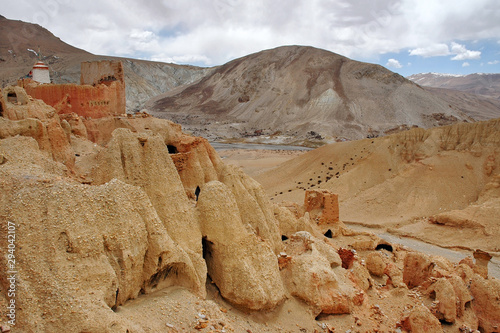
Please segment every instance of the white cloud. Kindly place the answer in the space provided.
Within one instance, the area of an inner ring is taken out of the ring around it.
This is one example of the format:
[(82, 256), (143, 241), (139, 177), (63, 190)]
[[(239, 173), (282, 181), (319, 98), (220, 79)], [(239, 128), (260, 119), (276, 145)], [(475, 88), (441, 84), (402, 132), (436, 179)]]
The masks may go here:
[(488, 65), (494, 65), (500, 63), (500, 61), (499, 60), (493, 60), (495, 61), (490, 61), (489, 60)]
[(398, 69), (403, 67), (399, 61), (395, 59), (392, 58), (388, 60), (385, 66), (387, 67), (394, 68)]
[(468, 50), (465, 45), (459, 44), (455, 42), (451, 42), (450, 47), (446, 44), (436, 44), (425, 47), (413, 49), (409, 51), (409, 55), (414, 56), (432, 57), (439, 56), (444, 56), (455, 55), (450, 59), (453, 60), (461, 61), (470, 59), (475, 60), (480, 59), (481, 51)]
[(427, 57), (440, 56), (452, 56), (454, 60), (480, 59), (481, 51), (468, 50), (453, 41), (468, 41), (489, 38), (500, 40), (500, 28), (498, 16), (498, 0), (442, 0), (380, 0), (368, 2), (361, 0), (262, 0), (258, 1), (228, 0), (199, 1), (191, 0), (110, 0), (99, 3), (93, 2), (58, 0), (49, 0), (46, 4), (37, 0), (21, 0), (14, 6), (4, 6), (1, 13), (8, 18), (39, 23), (66, 42), (97, 54), (135, 56), (139, 54), (142, 58), (197, 59), (207, 65), (221, 64), (231, 59), (264, 49), (289, 44), (312, 45), (351, 57), (368, 59), (386, 53), (410, 49), (410, 55)]
[(413, 49), (409, 51), (409, 55), (416, 56), (430, 57), (441, 56), (446, 56), (450, 54), (449, 48), (448, 45), (444, 44), (436, 44), (426, 47), (425, 47)]
[(452, 42), (451, 45), (451, 53), (456, 55), (450, 59), (452, 60), (456, 60), (460, 61), (464, 60), (471, 59), (475, 60), (480, 59), (481, 53), (482, 52), (478, 51), (467, 50), (465, 46), (454, 42)]
[(462, 63), (462, 67), (469, 67), (470, 65), (471, 64), (467, 62), (463, 62), (465, 63)]

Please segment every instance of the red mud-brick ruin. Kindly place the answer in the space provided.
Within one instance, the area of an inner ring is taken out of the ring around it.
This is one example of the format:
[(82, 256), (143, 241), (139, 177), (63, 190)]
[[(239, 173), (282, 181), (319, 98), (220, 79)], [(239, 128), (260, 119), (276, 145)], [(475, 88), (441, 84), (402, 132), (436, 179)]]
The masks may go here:
[(123, 67), (121, 62), (113, 61), (98, 61), (94, 62), (81, 62), (81, 72), (80, 85), (74, 84), (40, 84), (30, 79), (23, 79), (19, 81), (19, 85), (25, 89), (27, 94), (34, 98), (43, 100), (45, 103), (55, 108), (58, 114), (66, 114), (75, 113), (83, 117), (100, 118), (104, 117), (124, 114), (126, 105), (125, 86)]
[(304, 203), (305, 211), (309, 213), (312, 219), (316, 220), (318, 224), (325, 224), (334, 223), (339, 221), (339, 210), (338, 195), (334, 194), (327, 190), (321, 190), (317, 189), (315, 190), (308, 190), (306, 191)]

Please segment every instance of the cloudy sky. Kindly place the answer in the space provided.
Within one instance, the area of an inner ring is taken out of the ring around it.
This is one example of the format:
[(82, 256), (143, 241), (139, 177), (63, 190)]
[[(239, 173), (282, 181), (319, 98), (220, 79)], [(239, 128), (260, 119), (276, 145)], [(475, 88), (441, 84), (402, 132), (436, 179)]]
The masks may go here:
[(39, 0), (18, 0), (3, 6), (1, 14), (6, 17), (40, 24), (69, 44), (93, 53), (205, 66), (219, 65), (238, 57), (262, 50), (284, 45), (308, 45), (332, 51), (357, 60), (380, 64), (403, 75), (425, 72), (465, 74), (477, 72), (500, 72), (500, 0), (253, 0), (107, 0), (103, 1)]

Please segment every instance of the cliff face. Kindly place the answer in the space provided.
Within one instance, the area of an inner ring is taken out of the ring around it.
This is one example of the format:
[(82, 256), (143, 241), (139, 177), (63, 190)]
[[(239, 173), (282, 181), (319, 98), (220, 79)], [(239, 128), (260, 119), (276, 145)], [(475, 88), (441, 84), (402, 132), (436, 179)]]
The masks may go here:
[[(53, 108), (26, 97), (25, 104), (5, 102), (6, 114), (16, 116), (12, 119), (0, 118), (0, 248), (12, 249), (11, 256), (0, 256), (0, 266), (14, 265), (15, 277), (4, 269), (0, 270), (1, 327), (3, 331), (42, 332), (128, 332), (204, 330), (244, 331), (251, 327), (257, 331), (274, 332), (297, 329), (297, 325), (311, 331), (318, 327), (318, 319), (324, 331), (360, 326), (369, 331), (388, 331), (400, 324), (413, 332), (422, 326), (440, 329), (439, 319), (452, 325), (492, 330), (498, 323), (500, 308), (495, 302), (497, 281), (488, 277), (486, 253), (474, 263), (471, 259), (455, 266), (441, 258), (432, 258), (383, 242), (375, 235), (351, 231), (339, 221), (336, 197), (327, 191), (308, 193), (305, 206), (277, 206), (268, 201), (261, 186), (238, 169), (224, 164), (206, 140), (185, 135), (178, 124), (144, 115), (82, 119), (75, 114), (59, 119)], [(258, 320), (255, 316), (277, 316), (277, 320)], [(66, 150), (75, 158), (70, 162), (62, 158)], [(321, 318), (330, 314), (351, 314), (341, 318), (337, 316)], [(15, 309), (13, 313), (6, 307), (12, 303)], [(249, 315), (237, 310), (256, 311)]]

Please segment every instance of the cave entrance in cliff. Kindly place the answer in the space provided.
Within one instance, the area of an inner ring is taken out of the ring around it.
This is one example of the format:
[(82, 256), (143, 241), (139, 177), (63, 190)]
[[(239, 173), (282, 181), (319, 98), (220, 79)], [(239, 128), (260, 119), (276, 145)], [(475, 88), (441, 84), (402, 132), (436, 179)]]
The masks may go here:
[(209, 241), (205, 235), (202, 239), (202, 247), (203, 257), (206, 263), (207, 269), (207, 273), (206, 286), (208, 294), (216, 295), (220, 295), (220, 291), (217, 285), (212, 279), (210, 275), (211, 269), (213, 262), (213, 242)]
[(178, 153), (178, 149), (173, 145), (167, 145), (168, 153), (171, 154), (176, 154)]
[(393, 252), (393, 248), (392, 245), (384, 243), (380, 243), (376, 246), (375, 250), (386, 250), (390, 252)]
[(9, 92), (7, 95), (7, 101), (14, 104), (18, 102), (18, 98), (16, 93), (14, 92)]
[(213, 242), (209, 241), (205, 235), (203, 238), (202, 236), (202, 242), (203, 258), (207, 261), (207, 265), (208, 267), (208, 262), (211, 262), (212, 256), (212, 252)]
[(3, 117), (3, 112), (4, 112), (2, 103), (0, 103), (0, 117)]

